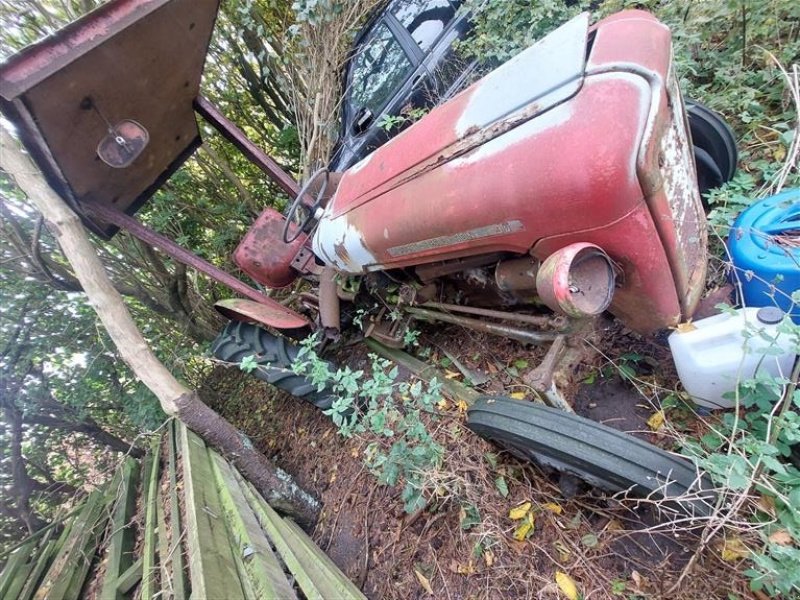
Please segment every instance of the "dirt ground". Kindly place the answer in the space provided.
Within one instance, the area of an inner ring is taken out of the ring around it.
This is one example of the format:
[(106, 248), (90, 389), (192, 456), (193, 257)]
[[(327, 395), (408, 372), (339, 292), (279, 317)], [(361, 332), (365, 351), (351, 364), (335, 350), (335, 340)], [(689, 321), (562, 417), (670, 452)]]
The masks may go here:
[[(465, 413), (452, 405), (432, 426), (435, 439), (446, 448), (445, 461), (437, 474), (437, 492), (421, 512), (405, 515), (399, 487), (381, 486), (363, 464), (364, 440), (340, 438), (330, 419), (312, 406), (285, 395), (234, 370), (217, 367), (205, 384), (219, 398), (216, 408), (253, 438), (254, 444), (323, 501), (324, 508), (313, 537), (370, 598), (561, 598), (554, 576), (560, 571), (574, 579), (584, 599), (601, 598), (750, 598), (734, 564), (722, 561), (713, 548), (706, 550), (687, 573), (683, 572), (698, 543), (691, 531), (676, 532), (648, 506), (608, 497), (593, 489), (572, 490), (568, 499), (559, 487), (557, 478), (492, 446), (464, 427)], [(578, 388), (573, 404), (578, 413), (664, 446), (671, 440), (649, 429), (645, 421), (653, 414), (658, 395), (648, 381), (674, 381), (669, 353), (662, 340), (645, 341), (624, 330), (613, 331), (614, 348), (598, 348), (598, 361), (582, 368), (587, 381)], [(453, 327), (424, 330), (419, 347), (432, 347), (431, 362), (440, 361), (446, 351), (473, 370), (485, 372), (490, 380), (482, 389), (489, 393), (528, 392), (515, 365), (535, 366), (544, 351)], [(530, 500), (536, 519), (533, 535), (520, 543), (511, 536), (518, 524), (509, 518), (509, 508)], [(632, 356), (639, 384), (621, 379), (608, 357)], [(356, 343), (340, 353), (340, 360), (362, 369), (367, 352)], [(480, 522), (466, 530), (461, 527), (464, 509), (477, 507)], [(494, 482), (501, 475), (508, 483), (507, 498), (501, 494)]]

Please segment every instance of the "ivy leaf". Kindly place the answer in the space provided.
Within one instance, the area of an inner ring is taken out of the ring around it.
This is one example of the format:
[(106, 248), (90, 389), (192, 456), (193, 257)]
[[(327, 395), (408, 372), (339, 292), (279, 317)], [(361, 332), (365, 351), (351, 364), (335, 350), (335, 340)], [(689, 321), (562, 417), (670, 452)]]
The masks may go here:
[(495, 480), (495, 485), (498, 491), (504, 498), (508, 496), (509, 492), (506, 480), (503, 476), (498, 476)]
[(468, 530), (476, 526), (482, 521), (477, 507), (471, 504), (468, 504), (461, 507), (460, 516), (460, 526), (462, 530)]

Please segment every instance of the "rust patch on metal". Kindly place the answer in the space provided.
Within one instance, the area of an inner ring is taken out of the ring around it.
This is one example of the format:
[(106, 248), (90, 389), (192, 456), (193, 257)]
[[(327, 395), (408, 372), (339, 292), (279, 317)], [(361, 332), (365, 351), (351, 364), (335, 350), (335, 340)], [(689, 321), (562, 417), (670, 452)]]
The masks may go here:
[(582, 318), (598, 315), (609, 307), (613, 298), (615, 275), (612, 262), (604, 252), (597, 246), (585, 243), (575, 243), (556, 251), (543, 262), (538, 272), (536, 280), (537, 292), (548, 307), (555, 311), (576, 318)]
[(285, 221), (283, 215), (268, 207), (259, 217), (242, 240), (233, 255), (233, 260), (241, 269), (255, 280), (270, 288), (281, 288), (289, 285), (298, 277), (298, 271), (291, 265), (306, 243), (308, 237), (301, 232), (296, 240), (289, 244), (282, 243), (282, 232)]
[(310, 322), (303, 316), (273, 301), (268, 305), (244, 299), (227, 299), (218, 301), (214, 306), (223, 316), (233, 320), (260, 323), (278, 329), (296, 329), (309, 326)]

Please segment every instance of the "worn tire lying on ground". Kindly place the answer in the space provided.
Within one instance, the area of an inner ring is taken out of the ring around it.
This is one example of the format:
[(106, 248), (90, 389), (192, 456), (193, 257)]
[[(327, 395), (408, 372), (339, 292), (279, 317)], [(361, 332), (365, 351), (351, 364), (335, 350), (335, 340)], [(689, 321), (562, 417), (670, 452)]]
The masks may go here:
[(620, 431), (571, 413), (529, 402), (500, 397), (481, 397), (468, 411), (468, 427), (481, 436), (498, 444), (518, 456), (575, 476), (598, 488), (614, 493), (628, 490), (631, 496), (644, 497), (659, 501), (661, 506), (699, 517), (708, 516), (712, 510), (714, 499), (709, 480), (699, 476), (695, 466), (686, 460)]
[(321, 392), (306, 378), (293, 373), (292, 366), (296, 360), (300, 347), (286, 339), (255, 324), (231, 321), (214, 341), (211, 347), (212, 356), (222, 361), (239, 364), (246, 356), (254, 356), (258, 367), (251, 373), (256, 377), (279, 388), (294, 396), (304, 400), (321, 409), (329, 409), (334, 401), (334, 395), (326, 389)]

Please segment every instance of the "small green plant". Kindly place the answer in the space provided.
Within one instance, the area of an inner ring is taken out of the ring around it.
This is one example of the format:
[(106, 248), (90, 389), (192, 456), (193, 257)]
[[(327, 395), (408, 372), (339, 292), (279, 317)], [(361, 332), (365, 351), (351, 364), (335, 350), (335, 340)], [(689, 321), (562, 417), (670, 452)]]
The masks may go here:
[(392, 115), (386, 114), (381, 117), (377, 124), (380, 128), (388, 132), (390, 132), (397, 127), (406, 125), (414, 122), (423, 117), (427, 113), (426, 109), (420, 108), (413, 108), (407, 107), (398, 115)]
[(622, 579), (614, 579), (611, 583), (611, 593), (614, 595), (618, 595), (620, 596), (625, 594), (626, 588), (626, 581)]
[(414, 347), (419, 345), (418, 339), (420, 335), (420, 331), (408, 328), (404, 333), (403, 342), (404, 347), (408, 348), (410, 347)]
[(258, 367), (258, 363), (255, 355), (249, 355), (243, 357), (239, 364), (239, 369), (247, 373), (251, 373)]
[(342, 437), (360, 436), (368, 441), (365, 451), (365, 463), (381, 484), (392, 486), (403, 483), (402, 498), (406, 512), (412, 512), (424, 506), (429, 475), (441, 465), (444, 450), (432, 437), (423, 418), (435, 420), (434, 408), (441, 399), (441, 384), (434, 379), (427, 383), (398, 381), (398, 368), (389, 361), (370, 354), (371, 368), (368, 377), (362, 370), (354, 371), (347, 367), (332, 371), (327, 363), (319, 357), (316, 351), (316, 338), (312, 336), (302, 342), (297, 362), (293, 366), (294, 372), (309, 378), (320, 392), (328, 386), (337, 396), (330, 409), (324, 411), (333, 421)]

